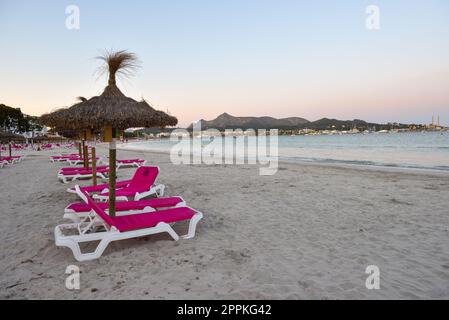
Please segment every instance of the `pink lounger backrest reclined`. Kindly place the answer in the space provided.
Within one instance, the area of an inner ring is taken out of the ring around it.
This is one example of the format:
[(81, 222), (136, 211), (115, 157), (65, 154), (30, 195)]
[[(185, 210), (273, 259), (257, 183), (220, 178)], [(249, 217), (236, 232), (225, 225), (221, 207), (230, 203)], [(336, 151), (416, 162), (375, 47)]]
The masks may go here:
[[(116, 197), (125, 196), (132, 196), (137, 193), (145, 192), (151, 189), (154, 184), (159, 173), (159, 168), (154, 166), (147, 166), (143, 167), (139, 167), (136, 171), (130, 182), (127, 186), (120, 189), (116, 190)], [(109, 193), (102, 193), (101, 196), (105, 196)]]
[(129, 190), (140, 192), (148, 190), (154, 183), (156, 179), (159, 174), (159, 167), (150, 166), (145, 167), (139, 167), (136, 171), (130, 183), (127, 188)]

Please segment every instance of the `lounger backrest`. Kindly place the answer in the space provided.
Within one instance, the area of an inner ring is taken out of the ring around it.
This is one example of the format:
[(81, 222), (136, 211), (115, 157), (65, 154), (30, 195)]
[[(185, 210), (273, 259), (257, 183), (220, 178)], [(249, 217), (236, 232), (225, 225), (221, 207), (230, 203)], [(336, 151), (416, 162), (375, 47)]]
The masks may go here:
[(109, 225), (111, 226), (115, 226), (114, 220), (100, 208), (96, 202), (89, 196), (87, 192), (81, 190), (79, 186), (77, 185), (76, 184), (75, 189), (77, 193), (84, 202), (89, 205), (92, 210), (94, 210), (97, 215), (105, 222)]
[(142, 166), (144, 167), (139, 167), (136, 171), (130, 183), (128, 188), (133, 190), (140, 191), (145, 191), (149, 190), (154, 183), (159, 173), (159, 168), (154, 166)]

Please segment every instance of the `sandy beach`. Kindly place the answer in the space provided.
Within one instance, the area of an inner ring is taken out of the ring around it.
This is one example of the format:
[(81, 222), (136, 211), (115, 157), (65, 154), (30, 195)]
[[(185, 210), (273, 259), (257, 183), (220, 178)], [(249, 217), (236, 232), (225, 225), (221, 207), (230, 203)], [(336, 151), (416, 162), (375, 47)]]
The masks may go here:
[[(194, 239), (175, 242), (166, 234), (111, 243), (100, 259), (83, 263), (76, 261), (69, 249), (55, 247), (53, 232), (55, 226), (65, 222), (62, 218), (64, 207), (78, 198), (65, 190), (76, 183), (65, 185), (57, 180), (56, 173), (61, 164), (50, 164), (48, 156), (59, 151), (32, 152), (18, 165), (0, 169), (0, 209), (2, 221), (0, 225), (0, 298), (7, 299), (112, 299), (399, 299), (449, 299), (449, 175), (419, 172), (367, 170), (362, 167), (345, 168), (332, 166), (280, 163), (279, 171), (274, 176), (259, 176), (258, 166), (204, 165), (172, 165), (167, 154), (118, 150), (119, 158), (143, 158), (162, 169), (158, 181), (166, 185), (166, 196), (182, 196), (188, 204), (204, 213), (204, 219), (200, 222)], [(67, 265), (78, 265), (81, 271), (81, 290), (69, 291), (65, 286)], [(365, 286), (367, 265), (377, 265), (380, 270), (380, 290), (368, 290)], [(131, 178), (134, 169), (118, 170), (118, 179)], [(182, 235), (188, 224), (182, 223), (174, 227)]]

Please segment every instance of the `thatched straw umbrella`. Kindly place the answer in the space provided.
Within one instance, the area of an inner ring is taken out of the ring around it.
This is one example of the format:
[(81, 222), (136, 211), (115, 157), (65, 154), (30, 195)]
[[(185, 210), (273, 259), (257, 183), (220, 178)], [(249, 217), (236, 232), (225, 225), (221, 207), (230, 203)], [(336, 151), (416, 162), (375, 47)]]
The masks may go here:
[(177, 124), (177, 119), (164, 113), (165, 112), (155, 110), (145, 101), (138, 102), (131, 98), (125, 96), (116, 85), (116, 74), (129, 75), (138, 68), (138, 61), (135, 54), (124, 51), (117, 52), (108, 53), (98, 58), (105, 62), (104, 69), (109, 75), (108, 84), (100, 96), (95, 96), (87, 100), (78, 103), (67, 109), (60, 110), (41, 116), (41, 120), (46, 126), (70, 129), (81, 129), (90, 130), (102, 128), (105, 132), (105, 140), (109, 141), (109, 168), (110, 172), (109, 187), (109, 214), (115, 216), (115, 192), (116, 170), (116, 130), (124, 130), (131, 127), (138, 127), (173, 126)]
[(62, 142), (63, 140), (67, 140), (67, 138), (60, 136), (42, 135), (44, 136), (40, 136), (33, 138), (34, 142), (40, 142), (38, 143), (47, 142)]
[[(52, 131), (57, 132), (64, 136), (68, 138), (73, 138), (80, 141), (79, 143), (77, 142), (79, 149), (79, 154), (80, 158), (83, 158), (85, 140), (84, 142), (83, 134), (85, 130), (80, 128), (74, 129), (65, 127), (62, 128), (58, 127), (61, 122), (62, 118), (67, 116), (68, 108), (64, 107), (65, 108), (60, 108), (48, 114), (43, 115), (39, 118), (39, 122), (43, 125), (47, 126), (52, 127)], [(75, 99), (79, 102), (84, 102), (88, 100), (85, 97), (79, 96)], [(86, 160), (84, 165), (87, 166)], [(84, 158), (86, 158), (86, 155), (84, 155)]]
[(0, 156), (1, 154), (1, 145), (4, 143), (8, 143), (9, 147), (9, 156), (12, 156), (11, 141), (22, 142), (23, 142), (26, 140), (23, 136), (19, 135), (9, 132), (5, 132), (4, 130), (0, 129)]
[(4, 130), (0, 129), (0, 141), (3, 142), (15, 141), (22, 142), (26, 140), (23, 136), (9, 132), (5, 132)]

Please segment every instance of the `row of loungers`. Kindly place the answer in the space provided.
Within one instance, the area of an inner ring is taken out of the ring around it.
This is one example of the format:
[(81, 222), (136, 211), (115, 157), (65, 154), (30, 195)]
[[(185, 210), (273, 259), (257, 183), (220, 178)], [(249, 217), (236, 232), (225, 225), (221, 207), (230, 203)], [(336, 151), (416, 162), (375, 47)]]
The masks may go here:
[[(71, 166), (76, 166), (84, 163), (84, 159), (77, 154), (68, 154), (70, 155), (51, 156), (50, 159), (51, 163), (58, 162), (67, 162)], [(140, 159), (127, 159), (125, 160), (116, 160), (116, 165), (117, 169), (124, 167), (138, 167), (146, 165), (146, 160)], [(107, 160), (101, 157), (96, 158), (98, 164), (107, 164)], [(92, 164), (92, 159), (89, 159), (89, 164)]]
[[(155, 183), (160, 169), (154, 166), (142, 166), (137, 169), (132, 179), (117, 182), (117, 190), (116, 217), (108, 216), (108, 185), (90, 186), (83, 187), (77, 186), (68, 189), (67, 191), (78, 195), (83, 201), (70, 204), (64, 209), (64, 218), (70, 220), (70, 223), (57, 226), (54, 231), (56, 245), (70, 248), (76, 260), (81, 261), (93, 260), (100, 257), (110, 242), (120, 240), (146, 236), (166, 232), (176, 241), (181, 237), (173, 230), (171, 224), (182, 221), (190, 220), (187, 234), (180, 238), (189, 239), (194, 237), (197, 223), (204, 217), (202, 213), (188, 206), (182, 197), (173, 197), (163, 198), (165, 185)], [(80, 243), (91, 242), (100, 241), (93, 252), (81, 252)], [(142, 200), (142, 199), (154, 194), (157, 198)]]
[(24, 157), (25, 156), (7, 156), (5, 157), (0, 157), (0, 168), (3, 168), (4, 166), (13, 165), (22, 161)]

